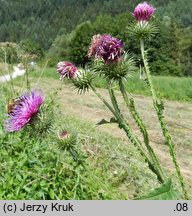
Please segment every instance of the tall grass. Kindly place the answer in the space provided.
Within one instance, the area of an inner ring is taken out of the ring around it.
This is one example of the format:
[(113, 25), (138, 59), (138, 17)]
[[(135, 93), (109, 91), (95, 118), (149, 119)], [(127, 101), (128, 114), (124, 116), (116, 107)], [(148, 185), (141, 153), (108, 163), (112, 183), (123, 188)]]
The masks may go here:
[[(179, 101), (192, 101), (192, 77), (182, 77), (162, 76), (153, 76), (154, 85), (160, 96), (162, 98)], [(131, 76), (127, 82), (126, 86), (127, 90), (131, 93), (149, 96), (150, 92), (146, 82), (145, 81), (140, 79), (138, 73), (136, 73), (131, 75)], [(59, 77), (57, 73), (55, 68), (47, 68), (44, 73), (43, 76), (44, 77), (50, 78), (59, 79)], [(95, 80), (95, 85), (99, 88), (105, 88), (106, 84), (104, 79), (97, 77)], [(38, 77), (38, 76), (41, 72), (41, 68), (38, 69), (34, 71), (31, 71), (31, 76)]]

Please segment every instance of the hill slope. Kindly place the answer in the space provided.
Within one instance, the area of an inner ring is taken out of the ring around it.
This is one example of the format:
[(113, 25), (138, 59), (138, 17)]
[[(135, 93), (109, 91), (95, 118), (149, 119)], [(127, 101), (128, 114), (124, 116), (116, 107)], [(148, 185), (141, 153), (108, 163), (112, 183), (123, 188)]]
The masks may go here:
[[(167, 121), (168, 126), (173, 137), (174, 144), (175, 144), (177, 153), (180, 163), (181, 169), (183, 173), (188, 180), (192, 179), (192, 171), (191, 173), (192, 163), (191, 159), (192, 151), (191, 131), (192, 117), (192, 108), (191, 103), (185, 103), (169, 101), (165, 101), (165, 118)], [(81, 95), (77, 94), (70, 85), (66, 84), (65, 85), (59, 94), (60, 105), (61, 105), (63, 112), (65, 116), (71, 115), (81, 120), (91, 122), (89, 123), (95, 124), (99, 122), (103, 118), (108, 119), (112, 118), (111, 117), (110, 113), (97, 97), (91, 92)], [(136, 105), (147, 126), (151, 142), (156, 151), (159, 155), (164, 166), (169, 170), (173, 170), (173, 165), (171, 160), (167, 160), (169, 152), (168, 151), (168, 147), (165, 145), (163, 135), (162, 137), (160, 126), (157, 119), (156, 115), (153, 109), (152, 101), (149, 97), (141, 96), (135, 96)], [(117, 125), (110, 124), (98, 127), (95, 129), (101, 131), (106, 132), (126, 143), (129, 142), (123, 131), (119, 129), (117, 129)], [(41, 87), (45, 92), (49, 92), (50, 88), (53, 90), (58, 88), (60, 86), (60, 82), (55, 80), (46, 78), (41, 81)], [(117, 95), (119, 99), (120, 103), (124, 110), (122, 110), (129, 120), (136, 134), (139, 135), (139, 131), (133, 121), (131, 120), (130, 115), (126, 110), (126, 107), (121, 97), (120, 92), (117, 91)], [(107, 90), (99, 89), (100, 93), (106, 98), (108, 95)]]
[[(0, 41), (13, 41), (18, 42), (23, 39), (28, 38), (41, 44), (45, 49), (49, 48), (58, 33), (60, 34), (66, 31), (71, 31), (78, 24), (86, 20), (94, 20), (99, 13), (114, 15), (124, 12), (132, 11), (135, 6), (139, 1), (124, 0), (114, 1), (116, 0), (108, 0), (104, 1), (100, 0), (37, 0), (33, 1), (27, 0), (0, 0)], [(181, 1), (169, 1), (171, 0), (164, 1), (161, 0), (157, 1), (151, 1), (155, 7), (158, 7), (157, 16), (167, 15), (175, 18), (186, 26), (190, 26), (192, 18), (189, 10), (192, 10), (192, 2), (187, 0)]]

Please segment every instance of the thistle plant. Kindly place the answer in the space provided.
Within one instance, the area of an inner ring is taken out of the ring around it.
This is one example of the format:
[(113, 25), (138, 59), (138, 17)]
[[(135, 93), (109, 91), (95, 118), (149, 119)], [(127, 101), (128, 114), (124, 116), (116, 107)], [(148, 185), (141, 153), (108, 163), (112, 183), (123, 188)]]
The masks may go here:
[(34, 89), (29, 90), (26, 85), (26, 90), (21, 89), (17, 89), (11, 96), (10, 100), (10, 94), (8, 90), (7, 97), (6, 112), (4, 115), (4, 121), (3, 126), (5, 131), (9, 133), (13, 133), (20, 132), (25, 135), (28, 134), (29, 137), (42, 137), (49, 132), (51, 127), (54, 120), (54, 115), (53, 117), (54, 111), (53, 100), (48, 98), (45, 103), (43, 91), (41, 89), (37, 88), (37, 84)]
[[(159, 181), (163, 183), (165, 178), (164, 174), (161, 167), (158, 159), (149, 143), (148, 133), (144, 124), (135, 107), (134, 99), (129, 97), (124, 85), (124, 81), (126, 81), (129, 76), (135, 69), (134, 61), (132, 57), (127, 53), (122, 50), (123, 46), (122, 42), (117, 39), (113, 39), (113, 43), (108, 42), (109, 37), (104, 36), (100, 38), (105, 42), (99, 42), (96, 50), (96, 54), (97, 58), (99, 58), (104, 61), (96, 62), (94, 70), (97, 74), (97, 72), (107, 80), (108, 84), (109, 93), (111, 100), (113, 108), (111, 108), (111, 112), (114, 108), (113, 113), (118, 123), (120, 128), (124, 129), (128, 137), (138, 149), (145, 158), (148, 163), (151, 170), (156, 174)], [(113, 86), (114, 83), (117, 83), (127, 106), (140, 131), (143, 135), (144, 146), (138, 138), (134, 134), (130, 126), (126, 121), (123, 116), (118, 106), (117, 100), (114, 93)], [(115, 58), (108, 62), (99, 51), (104, 49), (109, 52), (106, 54), (109, 56), (118, 56), (118, 62)], [(103, 49), (103, 44), (106, 46)], [(91, 48), (93, 45), (91, 42)], [(95, 89), (91, 88), (96, 92)], [(107, 48), (106, 43), (108, 46)]]
[(32, 120), (34, 116), (38, 113), (39, 109), (43, 102), (43, 98), (41, 93), (37, 91), (32, 91), (28, 93), (26, 93), (18, 98), (18, 99), (12, 102), (12, 106), (9, 108), (8, 113), (8, 117), (5, 121), (4, 127), (5, 125), (5, 130), (11, 132), (18, 131), (20, 130)]
[(60, 151), (68, 152), (67, 153), (71, 156), (73, 160), (76, 164), (78, 167), (78, 165), (82, 165), (83, 167), (85, 160), (86, 156), (78, 149), (78, 145), (80, 141), (79, 137), (76, 131), (74, 131), (66, 127), (65, 128), (61, 127), (60, 131), (58, 132), (56, 141)]
[[(105, 34), (101, 35), (97, 35), (93, 36), (88, 51), (88, 57), (93, 58), (93, 67), (85, 70), (79, 70), (71, 63), (58, 63), (58, 72), (61, 76), (62, 81), (65, 77), (72, 79), (73, 83), (80, 93), (91, 89), (102, 102), (108, 108), (112, 115), (111, 119), (107, 121), (103, 119), (97, 124), (115, 123), (124, 131), (128, 138), (133, 144), (144, 158), (150, 169), (156, 175), (158, 180), (163, 186), (171, 182), (161, 165), (160, 161), (153, 148), (151, 145), (149, 135), (145, 124), (137, 109), (133, 96), (125, 89), (125, 84), (129, 79), (130, 75), (136, 70), (135, 61), (130, 53), (125, 52), (123, 48), (124, 46), (122, 41), (110, 35)], [(157, 114), (166, 142), (169, 147), (169, 152), (175, 166), (176, 170), (183, 192), (184, 198), (189, 199), (176, 157), (174, 146), (164, 118), (163, 112), (164, 106), (162, 101), (158, 97), (153, 84), (147, 58), (147, 53), (144, 49), (144, 40), (146, 40), (153, 36), (157, 31), (157, 27), (150, 23), (153, 15), (156, 9), (145, 2), (138, 5), (135, 9), (133, 14), (137, 20), (128, 28), (131, 34), (132, 33), (140, 40), (141, 52), (144, 70), (151, 93), (153, 101), (154, 108)], [(142, 136), (142, 138), (136, 135), (129, 122), (122, 112), (122, 108), (119, 106), (118, 99), (116, 96), (115, 89), (118, 86), (128, 110), (136, 124)], [(110, 103), (98, 92), (93, 83), (93, 79), (98, 75), (102, 78), (106, 80), (110, 101)]]
[(140, 39), (147, 38), (149, 39), (150, 38), (154, 36), (157, 31), (157, 27), (151, 22), (151, 19), (156, 9), (151, 5), (150, 5), (145, 2), (139, 4), (135, 7), (133, 15), (135, 18), (137, 22), (136, 23), (134, 22), (129, 26), (128, 27), (129, 33), (131, 33), (136, 37)]
[(133, 13), (137, 21), (141, 22), (142, 21), (149, 21), (154, 13), (156, 9), (155, 7), (154, 9), (154, 7), (150, 5), (145, 2), (139, 4), (135, 7), (134, 12), (135, 13)]
[[(162, 169), (158, 159), (152, 148), (149, 143), (148, 135), (144, 124), (135, 107), (134, 101), (133, 97), (129, 98), (127, 93), (125, 89), (124, 82), (128, 79), (130, 74), (134, 71), (135, 67), (134, 61), (130, 54), (126, 53), (123, 49), (123, 43), (119, 40), (109, 35), (97, 35), (93, 37), (88, 53), (89, 56), (94, 58), (95, 62), (91, 72), (87, 70), (81, 72), (78, 69), (78, 75), (71, 77), (72, 81), (74, 85), (80, 92), (85, 91), (91, 89), (107, 107), (109, 109), (113, 116), (110, 121), (117, 123), (120, 128), (124, 130), (127, 136), (134, 145), (145, 159), (148, 164), (150, 169), (157, 175), (158, 180), (162, 183), (165, 181), (165, 176)], [(143, 135), (143, 141), (138, 138), (134, 133), (131, 126), (125, 118), (120, 109), (117, 100), (114, 90), (114, 85), (118, 84), (124, 99), (126, 103), (128, 108), (132, 115), (140, 130)], [(106, 99), (97, 91), (92, 82), (92, 81), (97, 74), (107, 80), (108, 86), (109, 96), (111, 100), (111, 103), (108, 103)], [(67, 64), (63, 64), (63, 70), (69, 72)], [(70, 78), (70, 75), (65, 77)], [(72, 67), (75, 68), (74, 64)]]
[(172, 139), (166, 123), (165, 120), (163, 112), (164, 108), (163, 102), (158, 96), (155, 90), (152, 79), (151, 74), (150, 68), (148, 62), (147, 55), (147, 51), (145, 51), (144, 42), (146, 40), (150, 38), (155, 32), (156, 27), (155, 29), (152, 25), (149, 24), (149, 20), (150, 20), (155, 10), (156, 9), (152, 7), (154, 6), (149, 5), (145, 2), (138, 5), (137, 5), (134, 11), (134, 15), (137, 21), (135, 25), (140, 27), (139, 30), (139, 35), (138, 33), (138, 29), (136, 28), (132, 28), (132, 32), (137, 36), (140, 41), (141, 54), (143, 62), (144, 68), (151, 93), (153, 101), (153, 105), (157, 115), (166, 143), (169, 147), (169, 152), (175, 167), (177, 175), (183, 191), (184, 197), (185, 199), (189, 199), (189, 197), (186, 190), (184, 180), (181, 174), (180, 168), (176, 158), (175, 147), (172, 141)]
[(105, 35), (97, 35), (93, 36), (90, 47), (88, 52), (88, 56), (90, 57), (94, 57), (100, 59), (101, 59), (107, 64), (108, 64), (120, 61), (123, 49), (122, 51), (123, 44), (122, 41), (109, 35), (103, 34)]
[(66, 77), (67, 78), (73, 78), (75, 77), (78, 70), (72, 63), (68, 62), (64, 62), (66, 61), (62, 62), (59, 62), (57, 65), (57, 70), (60, 75), (60, 79), (62, 80)]

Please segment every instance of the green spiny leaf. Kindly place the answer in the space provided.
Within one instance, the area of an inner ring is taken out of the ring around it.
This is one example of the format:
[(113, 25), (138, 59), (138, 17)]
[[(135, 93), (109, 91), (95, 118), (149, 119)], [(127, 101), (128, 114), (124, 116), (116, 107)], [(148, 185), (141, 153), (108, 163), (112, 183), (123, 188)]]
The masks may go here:
[(136, 198), (136, 200), (173, 200), (178, 199), (178, 193), (175, 189), (174, 191), (171, 180), (169, 180), (163, 184), (159, 187), (153, 190), (153, 191), (146, 195)]

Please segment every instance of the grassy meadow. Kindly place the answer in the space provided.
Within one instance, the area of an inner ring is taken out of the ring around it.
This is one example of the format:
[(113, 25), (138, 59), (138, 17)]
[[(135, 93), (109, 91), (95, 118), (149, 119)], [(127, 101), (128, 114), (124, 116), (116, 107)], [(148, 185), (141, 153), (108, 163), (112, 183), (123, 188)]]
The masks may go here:
[[(157, 178), (148, 168), (143, 158), (129, 141), (123, 132), (114, 124), (99, 126), (95, 125), (103, 118), (111, 118), (110, 114), (98, 99), (90, 92), (80, 96), (66, 80), (61, 87), (59, 77), (54, 68), (47, 68), (42, 74), (42, 69), (37, 69), (29, 72), (31, 88), (40, 88), (44, 91), (47, 105), (51, 101), (53, 111), (44, 116), (47, 122), (44, 127), (49, 129), (49, 133), (45, 134), (36, 134), (30, 133), (30, 127), (15, 133), (5, 133), (3, 126), (3, 121), (5, 118), (7, 99), (9, 96), (10, 89), (9, 85), (3, 84), (0, 85), (1, 96), (0, 101), (0, 118), (1, 122), (0, 129), (0, 147), (1, 163), (0, 167), (1, 171), (0, 180), (0, 199), (75, 199), (79, 200), (98, 199), (133, 199), (150, 191), (159, 186), (157, 182)], [(192, 195), (191, 152), (192, 154), (191, 131), (191, 102), (184, 103), (180, 101), (188, 101), (192, 100), (191, 91), (192, 78), (160, 77), (153, 77), (155, 85), (163, 98), (174, 100), (165, 102), (167, 122), (177, 148), (177, 152), (183, 175), (184, 174), (188, 190)], [(171, 160), (168, 160), (168, 150), (165, 144), (154, 114), (152, 110), (152, 105), (149, 97), (144, 97), (149, 94), (146, 84), (136, 74), (131, 77), (126, 86), (128, 90), (136, 95), (136, 103), (140, 112), (146, 123), (148, 128), (152, 145), (159, 156), (166, 172), (171, 174), (172, 181), (177, 185), (177, 180)], [(68, 143), (60, 143), (58, 140), (58, 134), (61, 130), (65, 130), (75, 134), (76, 140), (74, 144), (80, 158), (81, 163), (77, 162), (67, 147)], [(14, 80), (14, 85), (15, 91), (20, 91), (24, 86), (25, 77), (20, 77)], [(105, 85), (101, 78), (97, 78), (97, 85), (101, 94), (107, 95), (106, 89), (102, 89)], [(132, 121), (130, 121), (135, 133), (139, 136), (139, 132)], [(122, 99), (118, 93), (121, 105), (123, 104)], [(125, 112), (125, 116), (129, 119), (130, 115)]]
[[(192, 77), (183, 77), (163, 76), (153, 76), (154, 85), (159, 94), (160, 97), (163, 98), (170, 100), (179, 101), (192, 101)], [(136, 72), (135, 74), (131, 74), (126, 86), (127, 90), (131, 93), (136, 94), (148, 96), (150, 96), (150, 92), (147, 83), (143, 80), (139, 78), (139, 73)], [(58, 79), (58, 75), (55, 68), (46, 68), (43, 73), (43, 77), (50, 78)], [(104, 88), (105, 86), (105, 80), (99, 77), (94, 80), (95, 81), (95, 85), (99, 88)], [(37, 70), (31, 72), (31, 76), (36, 77), (37, 77), (41, 74), (42, 70), (43, 69), (35, 69)]]
[[(73, 115), (59, 110), (58, 107), (63, 108), (62, 104), (58, 104), (54, 102), (54, 115), (49, 116), (53, 124), (48, 135), (42, 137), (42, 134), (31, 136), (28, 130), (23, 130), (17, 133), (5, 133), (2, 124), (0, 126), (0, 147), (1, 163), (0, 167), (1, 171), (0, 180), (0, 199), (75, 199), (79, 200), (100, 199), (131, 199), (138, 195), (145, 190), (146, 194), (150, 188), (157, 187), (156, 178), (147, 168), (143, 160), (133, 147), (104, 131), (101, 132), (96, 126), (88, 121), (80, 119)], [(81, 165), (77, 164), (73, 159), (68, 151), (58, 144), (57, 135), (61, 129), (77, 133), (78, 138), (76, 143), (76, 147), (80, 153), (87, 160)], [(0, 119), (2, 123), (4, 116), (6, 104), (6, 88), (1, 88)], [(52, 83), (51, 80), (46, 80), (45, 83)], [(50, 88), (47, 84), (45, 88)], [(46, 94), (49, 95), (47, 89)], [(142, 179), (140, 177), (142, 171)]]

